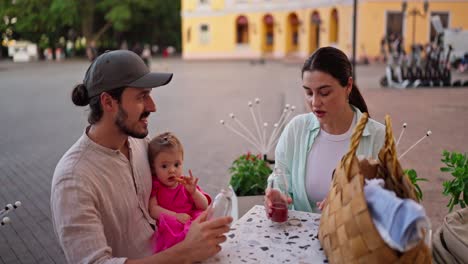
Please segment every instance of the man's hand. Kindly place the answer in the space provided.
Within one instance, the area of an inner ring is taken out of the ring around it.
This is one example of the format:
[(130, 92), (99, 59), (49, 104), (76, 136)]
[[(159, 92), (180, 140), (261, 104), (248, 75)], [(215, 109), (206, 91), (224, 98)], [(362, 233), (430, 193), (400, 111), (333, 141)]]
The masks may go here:
[(183, 241), (166, 250), (145, 258), (135, 260), (127, 259), (126, 264), (141, 264), (164, 263), (190, 263), (202, 261), (218, 253), (221, 249), (219, 244), (226, 241), (226, 236), (222, 235), (230, 230), (229, 225), (232, 221), (232, 217), (222, 217), (207, 221), (207, 209), (194, 221), (192, 223), (189, 231)]
[(176, 218), (179, 222), (184, 224), (191, 219), (190, 215), (183, 213), (177, 213), (176, 216)]
[(185, 248), (187, 254), (192, 261), (202, 261), (218, 253), (221, 249), (220, 244), (226, 241), (226, 236), (223, 234), (229, 232), (229, 225), (232, 221), (232, 217), (221, 217), (207, 221), (207, 212), (209, 209), (203, 212), (195, 221), (193, 221), (184, 241), (180, 245)]

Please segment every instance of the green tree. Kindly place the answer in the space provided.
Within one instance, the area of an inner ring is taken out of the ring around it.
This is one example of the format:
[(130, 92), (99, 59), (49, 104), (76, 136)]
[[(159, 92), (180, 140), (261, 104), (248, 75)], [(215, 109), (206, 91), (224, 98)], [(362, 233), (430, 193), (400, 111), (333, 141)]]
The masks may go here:
[[(11, 22), (7, 25), (2, 22), (3, 26), (0, 29), (4, 32), (10, 30), (20, 35), (23, 39), (27, 39), (35, 42), (39, 42), (41, 35), (45, 33), (50, 38), (54, 38), (64, 28), (69, 25), (66, 20), (61, 23), (56, 23), (59, 18), (57, 14), (54, 14), (54, 8), (50, 0), (38, 0), (24, 1), (18, 0), (14, 1), (10, 0), (0, 0), (0, 17), (5, 18)], [(16, 19), (16, 23), (12, 24), (12, 19)]]
[[(80, 35), (85, 37), (89, 42), (97, 41), (107, 32), (111, 29), (115, 32), (124, 32), (143, 31), (151, 43), (155, 40), (164, 44), (168, 43), (173, 45), (180, 46), (180, 1), (153, 0), (35, 0), (0, 0), (0, 18), (7, 17), (11, 18), (16, 17), (17, 21), (14, 26), (1, 23), (0, 30), (5, 33), (7, 26), (24, 38), (38, 43), (44, 33), (53, 44), (62, 36), (66, 36), (68, 30), (73, 29)], [(138, 26), (145, 26), (142, 31)]]
[(181, 7), (180, 5), (181, 1), (170, 1), (158, 0), (160, 1), (155, 1), (156, 5), (154, 17), (153, 21), (157, 21), (155, 28), (154, 26), (153, 39), (154, 41), (162, 46), (174, 45), (180, 52), (181, 48), (181, 20), (180, 13)]

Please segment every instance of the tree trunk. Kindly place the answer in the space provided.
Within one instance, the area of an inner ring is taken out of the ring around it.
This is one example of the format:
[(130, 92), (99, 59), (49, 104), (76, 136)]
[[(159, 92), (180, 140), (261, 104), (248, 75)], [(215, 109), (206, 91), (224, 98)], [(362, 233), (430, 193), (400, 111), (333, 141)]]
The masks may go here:
[(94, 30), (94, 26), (95, 6), (95, 2), (92, 0), (87, 0), (82, 2), (82, 9), (80, 13), (82, 14), (82, 31), (83, 35), (86, 39), (86, 46), (89, 47), (93, 41), (97, 41), (112, 25), (112, 22), (108, 22), (103, 26), (96, 32)]
[(80, 14), (82, 14), (82, 33), (83, 35), (86, 39), (86, 46), (88, 47), (93, 40), (94, 21), (95, 9), (95, 4), (93, 0), (87, 0), (82, 2)]
[(111, 22), (107, 22), (95, 35), (94, 33), (93, 40), (97, 41), (95, 40), (98, 40), (101, 36), (101, 35), (107, 31), (112, 25), (112, 23)]

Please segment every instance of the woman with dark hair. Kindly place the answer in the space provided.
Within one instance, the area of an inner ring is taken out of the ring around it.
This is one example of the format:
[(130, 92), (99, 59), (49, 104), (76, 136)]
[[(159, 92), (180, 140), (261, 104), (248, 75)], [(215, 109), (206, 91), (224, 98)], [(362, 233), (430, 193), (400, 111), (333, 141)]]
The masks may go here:
[[(364, 112), (368, 112), (367, 106), (361, 94), (353, 81), (351, 64), (346, 55), (338, 49), (331, 47), (325, 47), (319, 49), (306, 60), (302, 69), (302, 84), (305, 94), (306, 101), (312, 113), (299, 115), (292, 119), (282, 133), (275, 150), (275, 167), (280, 169), (285, 175), (289, 186), (287, 191), (289, 195), (288, 202), (292, 203), (295, 210), (314, 212), (319, 212), (330, 186), (333, 171), (342, 157), (348, 150), (352, 133), (357, 122)], [(357, 152), (358, 156), (377, 158), (378, 153), (384, 142), (385, 136), (385, 126), (370, 118), (364, 130)], [(268, 214), (271, 213), (271, 202), (279, 198), (280, 193), (274, 190), (266, 189), (265, 204)]]

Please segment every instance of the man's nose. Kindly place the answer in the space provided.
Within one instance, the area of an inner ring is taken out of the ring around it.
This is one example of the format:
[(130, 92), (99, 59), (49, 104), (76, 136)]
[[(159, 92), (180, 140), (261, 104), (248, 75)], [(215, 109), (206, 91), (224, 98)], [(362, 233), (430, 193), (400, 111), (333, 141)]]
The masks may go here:
[(157, 108), (155, 102), (151, 96), (150, 96), (147, 102), (146, 107), (146, 111), (149, 112), (156, 112)]

